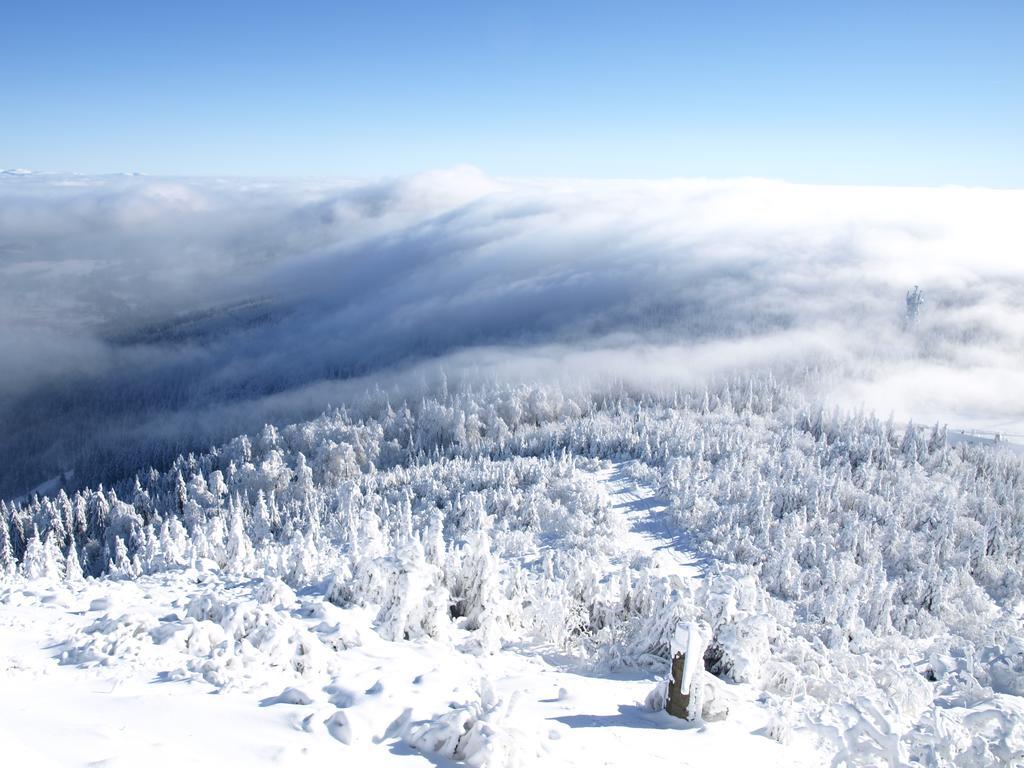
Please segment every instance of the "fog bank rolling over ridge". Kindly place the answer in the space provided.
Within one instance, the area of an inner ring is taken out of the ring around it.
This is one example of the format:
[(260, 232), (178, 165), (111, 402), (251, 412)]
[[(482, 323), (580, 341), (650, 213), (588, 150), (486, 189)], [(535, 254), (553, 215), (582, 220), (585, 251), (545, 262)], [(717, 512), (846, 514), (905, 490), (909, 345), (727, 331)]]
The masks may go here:
[[(505, 380), (567, 380), (578, 386), (614, 379), (636, 386), (699, 382), (722, 372), (815, 365), (834, 372), (824, 397), (832, 403), (958, 426), (1024, 433), (1024, 237), (1018, 224), (1024, 193), (1018, 190), (821, 187), (762, 180), (577, 181), (493, 179), (470, 167), (390, 180), (265, 180), (42, 174), (0, 175), (0, 461), (0, 496), (16, 495), (65, 469), (86, 480), (111, 476), (260, 427), (264, 421), (301, 419), (377, 383), (410, 391), (438, 373)], [(924, 288), (927, 301), (916, 329), (902, 328), (904, 294), (915, 283)]]

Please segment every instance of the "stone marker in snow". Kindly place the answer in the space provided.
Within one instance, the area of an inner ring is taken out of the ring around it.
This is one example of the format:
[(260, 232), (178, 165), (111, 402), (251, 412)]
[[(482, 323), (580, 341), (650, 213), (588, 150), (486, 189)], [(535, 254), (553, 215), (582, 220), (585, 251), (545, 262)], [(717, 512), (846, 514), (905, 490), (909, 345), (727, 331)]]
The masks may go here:
[(703, 700), (703, 661), (704, 653), (711, 639), (710, 627), (702, 622), (679, 622), (674, 632), (670, 651), (671, 669), (665, 707), (669, 714), (690, 721), (701, 719)]

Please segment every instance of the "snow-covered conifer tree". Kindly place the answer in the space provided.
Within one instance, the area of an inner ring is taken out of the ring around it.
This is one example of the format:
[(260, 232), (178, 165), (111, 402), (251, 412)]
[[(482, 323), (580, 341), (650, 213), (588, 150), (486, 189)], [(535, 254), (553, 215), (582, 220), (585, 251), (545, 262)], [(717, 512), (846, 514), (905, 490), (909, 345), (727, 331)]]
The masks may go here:
[(134, 577), (134, 572), (125, 541), (119, 536), (115, 536), (115, 542), (114, 555), (108, 563), (107, 572), (111, 577), (116, 578), (128, 579)]
[(70, 583), (75, 584), (84, 581), (84, 575), (77, 553), (77, 549), (74, 543), (68, 544), (67, 553), (65, 560), (65, 579)]
[(435, 507), (431, 514), (424, 542), (424, 548), (426, 561), (438, 567), (443, 567), (447, 551), (444, 538), (444, 515), (443, 511)]
[(176, 516), (171, 516), (163, 521), (160, 532), (159, 544), (162, 555), (162, 559), (166, 567), (173, 567), (185, 564), (188, 550), (188, 539), (184, 528)]
[(213, 559), (215, 553), (208, 540), (206, 532), (207, 525), (199, 523), (195, 527), (190, 538), (187, 558), (193, 566), (199, 561), (204, 560)]
[(209, 492), (217, 499), (221, 499), (228, 494), (228, 488), (225, 482), (223, 473), (219, 470), (214, 470), (210, 475), (208, 481)]
[(44, 576), (49, 579), (56, 581), (62, 580), (65, 575), (65, 559), (59, 548), (58, 543), (60, 536), (51, 530), (46, 536), (43, 547), (43, 560)]
[(230, 573), (243, 574), (248, 573), (254, 565), (255, 561), (252, 544), (244, 529), (244, 525), (240, 511), (236, 508), (232, 516), (225, 548), (225, 567)]
[[(258, 544), (271, 539), (272, 533), (270, 515), (264, 492), (262, 488), (257, 491), (256, 503), (252, 510), (252, 524), (253, 540)], [(241, 497), (236, 496), (233, 506), (232, 519), (242, 505)]]
[(40, 538), (38, 529), (33, 524), (33, 531), (26, 544), (25, 550), (21, 565), (22, 574), (28, 579), (37, 579), (46, 576), (47, 569), (45, 548)]
[(14, 556), (13, 549), (11, 545), (10, 539), (6, 505), (0, 508), (0, 580), (10, 578), (15, 573), (17, 565)]
[(315, 576), (317, 572), (318, 558), (313, 538), (297, 531), (293, 536), (287, 547), (286, 576), (286, 581), (296, 587), (308, 584)]
[(305, 456), (302, 452), (297, 452), (296, 461), (295, 475), (291, 490), (291, 494), (292, 498), (300, 501), (307, 499), (314, 491), (313, 475)]
[(186, 484), (180, 468), (176, 470), (174, 479), (175, 495), (177, 503), (177, 512), (180, 517), (184, 518), (186, 504), (188, 500), (188, 494)]

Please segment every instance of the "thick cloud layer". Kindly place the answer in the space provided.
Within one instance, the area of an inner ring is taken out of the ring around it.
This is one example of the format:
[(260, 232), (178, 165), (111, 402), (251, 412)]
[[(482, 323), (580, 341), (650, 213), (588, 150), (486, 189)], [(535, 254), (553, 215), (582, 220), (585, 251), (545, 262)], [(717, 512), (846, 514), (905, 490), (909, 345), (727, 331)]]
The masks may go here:
[[(0, 495), (14, 495), (65, 469), (81, 478), (111, 477), (275, 420), (299, 419), (374, 383), (411, 387), (438, 374), (506, 379), (622, 380), (637, 386), (699, 381), (722, 372), (819, 366), (829, 400), (921, 420), (1024, 433), (1023, 235), (1015, 221), (1024, 204), (1020, 191), (811, 187), (759, 180), (606, 182), (499, 180), (464, 168), (378, 183), (0, 175)], [(928, 299), (917, 328), (902, 328), (904, 292), (918, 282)]]

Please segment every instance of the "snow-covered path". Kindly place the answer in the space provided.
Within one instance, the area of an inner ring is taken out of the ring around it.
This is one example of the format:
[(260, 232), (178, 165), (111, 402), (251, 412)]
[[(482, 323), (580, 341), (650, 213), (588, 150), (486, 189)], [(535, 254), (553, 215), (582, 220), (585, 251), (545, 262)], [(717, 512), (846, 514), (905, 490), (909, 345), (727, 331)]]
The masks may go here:
[[(451, 705), (473, 701), (484, 679), (508, 705), (496, 726), (508, 735), (520, 765), (585, 766), (816, 766), (822, 758), (806, 745), (784, 747), (762, 734), (769, 714), (749, 686), (723, 686), (730, 713), (726, 720), (695, 727), (641, 706), (660, 671), (597, 669), (522, 642), (491, 656), (462, 653), (456, 644), (433, 641), (387, 642), (371, 629), (372, 611), (337, 608), (313, 593), (267, 602), (265, 582), (232, 580), (219, 573), (190, 570), (157, 574), (130, 581), (90, 580), (82, 586), (21, 584), (0, 595), (0, 738), (13, 764), (26, 761), (32, 765), (338, 765), (340, 760), (359, 765), (454, 765), (448, 760), (416, 751), (401, 739), (403, 724), (430, 721)], [(671, 537), (665, 522), (665, 501), (651, 488), (634, 481), (628, 464), (613, 464), (594, 473), (613, 513), (623, 516), (624, 532), (612, 570), (634, 552), (654, 556), (661, 572), (694, 582), (702, 578), (701, 558), (681, 540)], [(256, 617), (276, 633), (261, 647), (241, 647), (227, 656), (219, 650), (216, 623), (190, 620), (196, 601), (215, 600), (213, 609)], [(300, 675), (286, 662), (295, 638), (309, 638), (317, 647)], [(218, 674), (237, 681), (219, 689), (208, 682)], [(302, 693), (279, 697), (289, 687)]]
[(701, 557), (696, 553), (685, 539), (672, 535), (666, 521), (667, 500), (660, 496), (655, 489), (635, 481), (630, 474), (630, 462), (613, 463), (595, 474), (604, 491), (611, 508), (623, 517), (627, 530), (622, 541), (623, 548), (628, 551), (641, 552), (658, 558), (664, 571), (678, 576), (682, 580), (699, 580), (702, 576)]
[[(557, 723), (546, 746), (545, 764), (564, 766), (693, 766), (820, 766), (824, 758), (806, 743), (785, 748), (762, 734), (768, 718), (752, 687), (737, 685), (723, 686), (730, 711), (727, 720), (695, 727), (681, 722), (663, 712), (648, 712), (641, 704), (657, 678), (641, 671), (606, 672), (600, 675), (552, 667), (536, 658), (528, 662), (533, 668), (522, 680), (528, 685), (562, 691), (561, 698), (529, 697), (520, 706), (533, 719)], [(620, 561), (637, 552), (655, 557), (660, 572), (693, 583), (703, 578), (702, 557), (682, 538), (672, 535), (665, 519), (667, 502), (655, 489), (633, 479), (629, 462), (612, 463), (594, 474), (610, 506), (624, 521)]]

